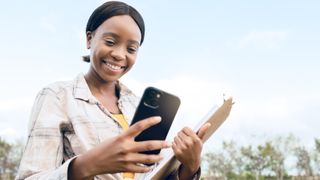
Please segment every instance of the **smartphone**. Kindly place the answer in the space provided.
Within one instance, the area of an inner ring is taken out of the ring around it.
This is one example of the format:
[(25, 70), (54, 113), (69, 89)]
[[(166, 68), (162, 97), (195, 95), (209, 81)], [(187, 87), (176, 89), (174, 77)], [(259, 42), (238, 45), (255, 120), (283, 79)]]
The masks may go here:
[[(161, 122), (145, 130), (135, 137), (135, 141), (158, 140), (165, 140), (169, 130), (177, 112), (180, 105), (180, 99), (176, 96), (154, 87), (149, 87), (145, 89), (145, 90), (138, 106), (134, 115), (131, 125), (139, 121), (149, 117), (156, 116), (161, 116)], [(140, 152), (142, 153), (149, 154), (159, 154), (160, 150), (155, 150), (151, 151)]]

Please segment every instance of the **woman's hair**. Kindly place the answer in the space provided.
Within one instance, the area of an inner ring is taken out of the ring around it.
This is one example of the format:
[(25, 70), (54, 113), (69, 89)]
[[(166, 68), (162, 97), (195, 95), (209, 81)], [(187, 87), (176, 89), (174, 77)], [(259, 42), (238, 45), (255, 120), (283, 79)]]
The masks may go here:
[[(125, 3), (117, 1), (109, 1), (96, 8), (94, 11), (91, 15), (87, 23), (86, 30), (86, 32), (93, 32), (105, 21), (110, 18), (114, 16), (123, 15), (128, 15), (135, 21), (139, 28), (141, 33), (141, 38), (140, 45), (142, 45), (144, 39), (145, 31), (145, 27), (143, 18), (137, 10), (131, 6)], [(83, 61), (88, 62), (90, 62), (90, 56), (83, 56)]]

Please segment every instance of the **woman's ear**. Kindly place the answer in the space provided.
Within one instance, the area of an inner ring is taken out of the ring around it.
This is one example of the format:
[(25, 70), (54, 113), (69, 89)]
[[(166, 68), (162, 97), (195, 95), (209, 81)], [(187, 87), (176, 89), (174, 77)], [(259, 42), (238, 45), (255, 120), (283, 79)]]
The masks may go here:
[(87, 49), (90, 49), (91, 47), (91, 43), (93, 35), (93, 33), (89, 31), (87, 31), (86, 34), (86, 39)]

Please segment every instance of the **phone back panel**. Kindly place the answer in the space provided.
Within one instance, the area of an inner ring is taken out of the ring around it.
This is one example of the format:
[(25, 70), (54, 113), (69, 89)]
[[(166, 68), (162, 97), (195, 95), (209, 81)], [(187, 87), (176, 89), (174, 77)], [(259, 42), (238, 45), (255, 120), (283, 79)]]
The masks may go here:
[[(160, 116), (162, 120), (160, 123), (153, 126), (145, 130), (141, 133), (135, 138), (136, 141), (155, 140), (165, 140), (167, 135), (175, 116), (180, 105), (180, 100), (178, 97), (156, 88), (152, 87), (148, 87), (145, 91), (136, 111), (131, 124), (149, 117), (156, 116)], [(151, 154), (158, 154), (161, 150), (157, 150), (153, 151), (147, 151), (142, 153)]]

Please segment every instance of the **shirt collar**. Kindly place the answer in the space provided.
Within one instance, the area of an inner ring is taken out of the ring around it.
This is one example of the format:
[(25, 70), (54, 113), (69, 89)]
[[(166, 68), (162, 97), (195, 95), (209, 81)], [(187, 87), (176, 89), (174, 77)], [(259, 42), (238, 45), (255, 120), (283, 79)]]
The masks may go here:
[[(92, 94), (86, 81), (84, 77), (84, 74), (80, 73), (75, 79), (73, 85), (73, 92), (74, 96), (76, 99), (80, 99), (86, 101), (90, 103), (97, 103), (98, 101)], [(132, 91), (130, 90), (124, 85), (121, 82), (117, 81), (117, 85), (120, 90), (120, 100), (122, 96), (133, 95)]]

